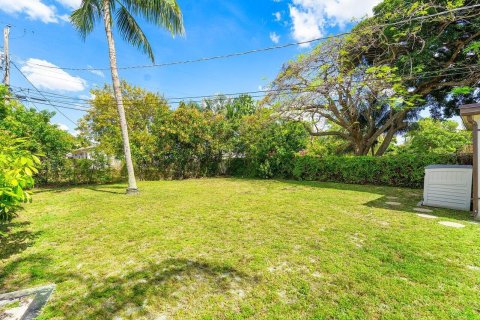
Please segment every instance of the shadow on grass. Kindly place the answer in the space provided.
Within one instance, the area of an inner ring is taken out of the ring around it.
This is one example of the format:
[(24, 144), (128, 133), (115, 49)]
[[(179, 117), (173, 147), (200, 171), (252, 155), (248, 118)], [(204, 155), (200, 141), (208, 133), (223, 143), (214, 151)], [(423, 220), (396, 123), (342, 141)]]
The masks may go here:
[(42, 187), (37, 189), (36, 187), (34, 190), (34, 194), (51, 193), (55, 194), (67, 192), (74, 188), (74, 186), (63, 186), (61, 187)]
[[(305, 181), (283, 180), (276, 181), (290, 185), (326, 189), (333, 189), (341, 191), (350, 191), (374, 194), (380, 196), (376, 199), (362, 204), (366, 206), (381, 209), (388, 209), (394, 211), (399, 211), (414, 214), (420, 213), (413, 208), (419, 208), (418, 204), (423, 198), (423, 189), (413, 189), (398, 187), (379, 186), (367, 185), (359, 185), (325, 182)], [(453, 210), (440, 208), (422, 207), (421, 208), (433, 210), (431, 215), (455, 220), (468, 221), (473, 221), (472, 216), (470, 212), (466, 211)], [(386, 203), (388, 202), (398, 202), (402, 204), (398, 206), (393, 206)], [(339, 198), (341, 201), (341, 194)]]
[(133, 313), (137, 316), (151, 316), (145, 308), (149, 298), (153, 297), (165, 303), (176, 301), (175, 293), (186, 289), (194, 291), (195, 285), (200, 286), (207, 285), (209, 292), (225, 294), (230, 290), (233, 279), (241, 279), (238, 281), (254, 281), (245, 274), (240, 272), (232, 267), (184, 259), (169, 259), (157, 264), (151, 264), (143, 269), (131, 272), (121, 277), (109, 277), (102, 282), (92, 281), (87, 282), (87, 294), (73, 304), (63, 315), (67, 318), (71, 318), (81, 312), (84, 319), (109, 319), (121, 313), (128, 315)]
[[(94, 191), (117, 194), (125, 194), (126, 186), (113, 185), (105, 184), (99, 185), (101, 184), (88, 184), (82, 185), (80, 184), (78, 185), (61, 186), (55, 187), (41, 187), (34, 190), (34, 194), (51, 193), (57, 194), (70, 191), (74, 189), (86, 189)], [(125, 192), (117, 192), (111, 190), (122, 190)]]
[[(45, 311), (48, 317), (52, 315), (56, 317), (67, 319), (78, 319), (80, 314), (82, 319), (111, 319), (120, 314), (152, 317), (145, 308), (149, 299), (158, 299), (165, 307), (169, 303), (174, 304), (179, 303), (177, 294), (181, 292), (185, 294), (194, 294), (197, 287), (202, 293), (206, 291), (211, 294), (226, 295), (237, 284), (252, 284), (258, 282), (258, 278), (251, 277), (227, 265), (182, 259), (169, 259), (156, 264), (150, 264), (141, 269), (134, 270), (123, 275), (104, 278), (97, 276), (93, 277), (67, 271), (63, 272), (53, 271), (51, 258), (40, 255), (30, 255), (11, 262), (0, 271), (0, 287), (4, 287), (5, 280), (10, 279), (8, 291), (18, 290), (33, 283), (55, 283), (60, 291), (62, 281), (74, 281), (79, 290), (72, 294), (62, 293), (63, 297), (57, 300), (52, 300)], [(13, 282), (10, 278), (29, 269), (29, 277), (19, 277), (19, 282)]]
[[(122, 195), (126, 194), (126, 187), (108, 186), (84, 186), (80, 188), (86, 189), (92, 191), (105, 193), (114, 194), (122, 194)], [(119, 191), (113, 191), (112, 189), (117, 190), (115, 189), (119, 189), (123, 190), (123, 192)]]
[(17, 254), (25, 250), (34, 244), (34, 240), (39, 236), (39, 232), (34, 233), (28, 230), (27, 231), (27, 226), (31, 223), (27, 222), (21, 222), (15, 223), (0, 224), (0, 260), (6, 259), (15, 254)]

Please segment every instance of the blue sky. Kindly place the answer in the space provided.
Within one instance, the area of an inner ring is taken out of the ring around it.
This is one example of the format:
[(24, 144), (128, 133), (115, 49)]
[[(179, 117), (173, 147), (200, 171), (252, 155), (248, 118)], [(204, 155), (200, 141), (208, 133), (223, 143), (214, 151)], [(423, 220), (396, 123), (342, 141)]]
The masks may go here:
[[(184, 37), (173, 38), (167, 33), (148, 23), (141, 23), (153, 47), (157, 63), (176, 61), (225, 54), (315, 38), (340, 32), (351, 28), (351, 18), (359, 18), (369, 13), (378, 0), (367, 0), (359, 2), (355, 0), (232, 0), (228, 1), (200, 0), (193, 1), (178, 0), (183, 12), (186, 32)], [(10, 47), (13, 61), (20, 67), (32, 82), (42, 90), (77, 97), (88, 98), (90, 89), (110, 81), (110, 72), (78, 71), (63, 70), (61, 67), (108, 67), (109, 63), (105, 35), (101, 24), (84, 42), (67, 20), (69, 13), (78, 6), (81, 0), (0, 0), (0, 24), (12, 24)], [(121, 77), (132, 83), (171, 97), (193, 96), (258, 90), (273, 80), (283, 64), (309, 47), (294, 46), (290, 48), (222, 60), (160, 68), (121, 70)], [(117, 37), (116, 41), (119, 67), (151, 63), (146, 56)], [(29, 87), (28, 83), (13, 67), (11, 86)], [(73, 130), (75, 126), (58, 113), (52, 121)], [(82, 111), (62, 110), (69, 118), (76, 120), (82, 116)], [(58, 69), (39, 68), (36, 64), (43, 64), (60, 67)], [(47, 106), (38, 105), (44, 109), (53, 109)]]

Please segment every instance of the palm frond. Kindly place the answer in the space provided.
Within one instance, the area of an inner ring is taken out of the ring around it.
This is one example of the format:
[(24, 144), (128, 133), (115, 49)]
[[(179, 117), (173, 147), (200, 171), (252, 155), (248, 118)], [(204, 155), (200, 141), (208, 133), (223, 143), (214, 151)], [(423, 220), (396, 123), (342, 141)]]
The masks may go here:
[(70, 21), (80, 34), (84, 40), (87, 35), (93, 31), (95, 24), (96, 20), (101, 17), (101, 0), (83, 0), (80, 7), (72, 13), (70, 17)]
[(126, 41), (139, 48), (145, 53), (148, 54), (149, 58), (154, 62), (154, 56), (153, 51), (150, 44), (143, 31), (138, 24), (134, 18), (130, 13), (125, 6), (121, 5), (119, 9), (116, 12), (116, 21), (119, 32)]
[(185, 32), (183, 22), (183, 16), (180, 8), (176, 0), (122, 0), (123, 3), (132, 13), (140, 15), (148, 21), (166, 29), (173, 35), (183, 35)]

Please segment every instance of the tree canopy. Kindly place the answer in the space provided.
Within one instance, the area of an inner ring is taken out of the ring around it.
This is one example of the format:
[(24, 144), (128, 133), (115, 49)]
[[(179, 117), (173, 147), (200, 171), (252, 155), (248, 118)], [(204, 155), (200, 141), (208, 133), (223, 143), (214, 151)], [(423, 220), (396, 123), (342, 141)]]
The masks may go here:
[(452, 120), (442, 121), (427, 118), (420, 121), (416, 124), (415, 128), (409, 131), (406, 135), (406, 142), (399, 150), (418, 154), (427, 153), (436, 153), (443, 154), (454, 153), (462, 150), (467, 145), (472, 143), (471, 131), (459, 130), (457, 122)]
[(309, 53), (300, 56), (294, 61), (285, 66), (272, 85), (272, 91), (264, 102), (275, 105), (280, 113), (285, 117), (303, 122), (313, 136), (333, 136), (338, 137), (348, 142), (349, 149), (358, 155), (364, 155), (377, 145), (381, 136), (385, 134), (382, 144), (377, 150), (378, 155), (383, 154), (394, 136), (397, 132), (406, 128), (406, 115), (418, 99), (417, 95), (409, 96), (400, 78), (395, 75), (395, 70), (388, 66), (372, 66), (366, 63), (355, 65), (346, 66), (344, 52), (346, 45), (346, 39), (331, 39), (319, 45)]
[(477, 1), (411, 0), (385, 0), (375, 8), (373, 16), (362, 21), (348, 35), (327, 40), (321, 43), (309, 52), (286, 64), (271, 85), (272, 90), (264, 102), (276, 107), (282, 116), (304, 122), (312, 136), (333, 136), (345, 141), (355, 155), (364, 155), (372, 151), (377, 155), (383, 155), (396, 135), (407, 130), (423, 109), (429, 108), (435, 118), (455, 115), (462, 104), (479, 100), (480, 15), (478, 7), (472, 7)]
[[(409, 94), (418, 95), (424, 99), (424, 106), (431, 107), (435, 110), (448, 116), (458, 113), (458, 105), (478, 101), (478, 91), (480, 76), (479, 60), (480, 56), (480, 17), (478, 5), (478, 1), (470, 0), (384, 0), (375, 8), (373, 17), (366, 19), (354, 28), (353, 32), (348, 38), (348, 54), (354, 62), (366, 61), (371, 65), (387, 65), (395, 69), (397, 75), (401, 77), (405, 87), (409, 88)], [(452, 99), (452, 93), (457, 93), (456, 99)]]
[(6, 87), (0, 87), (0, 129), (18, 138), (23, 138), (22, 147), (32, 153), (41, 155), (42, 160), (42, 164), (39, 168), (40, 174), (40, 182), (47, 183), (50, 177), (55, 176), (62, 167), (67, 155), (79, 142), (69, 133), (61, 129), (56, 125), (50, 122), (55, 113), (46, 111), (39, 111), (27, 108), (17, 101), (10, 99), (8, 105), (5, 102)]

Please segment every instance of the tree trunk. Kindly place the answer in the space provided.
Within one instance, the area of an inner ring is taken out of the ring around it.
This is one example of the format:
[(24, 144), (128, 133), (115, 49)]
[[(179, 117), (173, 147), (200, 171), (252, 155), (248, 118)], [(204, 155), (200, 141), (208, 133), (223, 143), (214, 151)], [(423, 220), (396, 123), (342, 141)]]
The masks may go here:
[(128, 185), (127, 194), (133, 193), (137, 193), (138, 189), (136, 183), (130, 147), (127, 123), (123, 102), (123, 100), (117, 66), (115, 45), (112, 30), (112, 25), (110, 7), (110, 0), (103, 0), (103, 12), (105, 29), (108, 43), (110, 63), (113, 86), (114, 94), (116, 99), (121, 129), (126, 164), (128, 175)]
[(377, 151), (375, 155), (376, 156), (383, 156), (384, 154), (387, 150), (390, 145), (393, 138), (398, 130), (392, 126), (387, 132), (381, 145)]
[(376, 156), (383, 156), (384, 154), (387, 150), (390, 145), (392, 140), (396, 133), (402, 129), (404, 129), (407, 125), (404, 121), (406, 114), (404, 111), (403, 113), (392, 125), (387, 132), (387, 133), (384, 138), (384, 140), (380, 147), (376, 152)]

